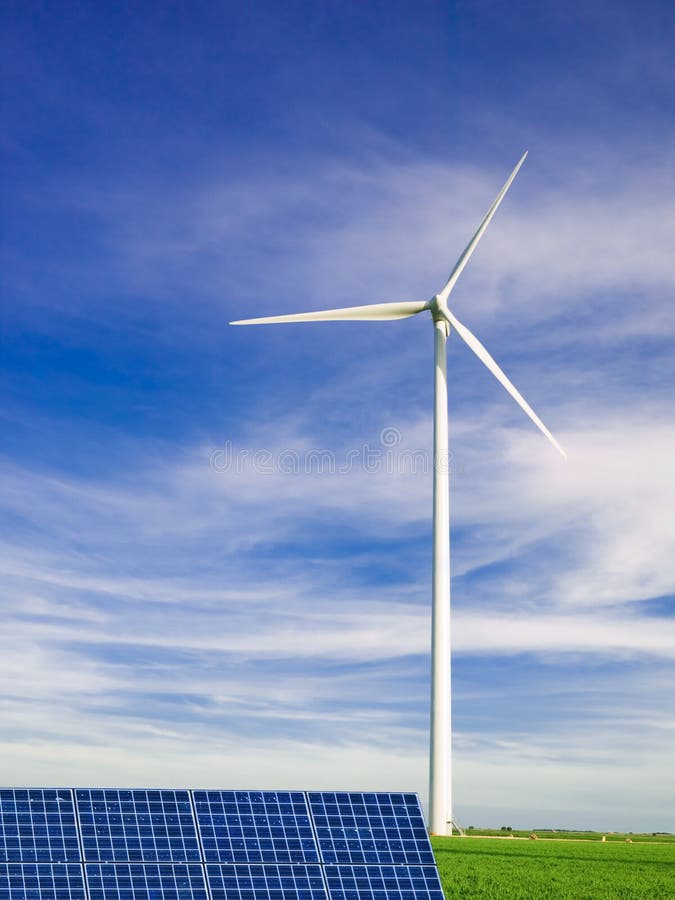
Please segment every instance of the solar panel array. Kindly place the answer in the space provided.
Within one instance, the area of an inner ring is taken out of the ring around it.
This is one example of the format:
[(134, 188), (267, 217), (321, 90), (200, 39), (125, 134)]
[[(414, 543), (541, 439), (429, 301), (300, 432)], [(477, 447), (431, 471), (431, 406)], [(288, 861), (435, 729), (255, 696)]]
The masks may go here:
[(412, 794), (338, 792), (105, 789), (0, 789), (0, 900), (363, 900), (443, 900), (443, 894), (417, 796)]

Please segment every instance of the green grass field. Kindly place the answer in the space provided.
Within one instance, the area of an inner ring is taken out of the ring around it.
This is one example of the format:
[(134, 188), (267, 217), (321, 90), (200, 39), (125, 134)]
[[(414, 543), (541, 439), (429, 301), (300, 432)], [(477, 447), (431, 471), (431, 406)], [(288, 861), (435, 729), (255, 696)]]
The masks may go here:
[(446, 897), (467, 900), (563, 900), (655, 900), (673, 900), (675, 896), (675, 841), (666, 835), (660, 844), (652, 835), (630, 835), (634, 843), (625, 843), (625, 836), (614, 836), (602, 844), (600, 835), (571, 833), (572, 840), (560, 834), (545, 833), (548, 840), (499, 839), (487, 837), (433, 837), (432, 841)]

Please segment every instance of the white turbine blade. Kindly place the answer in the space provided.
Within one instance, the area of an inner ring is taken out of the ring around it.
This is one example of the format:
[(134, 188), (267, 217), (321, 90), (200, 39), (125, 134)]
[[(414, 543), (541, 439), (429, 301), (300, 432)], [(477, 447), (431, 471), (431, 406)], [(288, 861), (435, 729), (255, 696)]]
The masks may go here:
[(451, 325), (465, 342), (493, 374), (497, 379), (566, 460), (568, 456), (561, 446), (539, 418), (481, 343), (448, 309), (440, 310)]
[(384, 303), (344, 308), (241, 320), (230, 322), (231, 325), (272, 324), (291, 322), (336, 321), (343, 320), (369, 320), (373, 321), (394, 320), (410, 317), (430, 308), (430, 301), (411, 301)]
[(521, 158), (502, 188), (473, 237), (464, 250), (454, 267), (444, 287), (438, 296), (442, 302), (446, 301), (456, 282), (467, 263), (480, 239), (483, 235), (496, 211), (527, 156), (527, 150)]

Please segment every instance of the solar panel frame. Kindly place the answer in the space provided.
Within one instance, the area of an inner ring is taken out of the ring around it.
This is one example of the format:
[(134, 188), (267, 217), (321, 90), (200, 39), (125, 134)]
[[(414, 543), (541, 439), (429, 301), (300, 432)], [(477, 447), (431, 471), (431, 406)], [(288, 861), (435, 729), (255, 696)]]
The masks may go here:
[(85, 861), (150, 862), (201, 862), (201, 853), (190, 792), (186, 790), (156, 789), (79, 789), (75, 791), (78, 817)]
[(321, 862), (305, 793), (300, 791), (193, 791), (195, 814), (205, 862), (264, 864), (308, 864)]
[(322, 862), (327, 865), (343, 864), (358, 865), (408, 865), (435, 866), (435, 860), (417, 795), (411, 793), (336, 792), (307, 792), (310, 810), (317, 836)]
[(435, 866), (376, 866), (372, 865), (354, 866), (340, 866), (326, 865), (324, 871), (330, 900), (413, 900), (444, 900), (445, 895), (441, 886), (438, 870)]
[(68, 789), (36, 788), (0, 788), (0, 862), (80, 862), (80, 851), (75, 808), (72, 791)]
[(40, 900), (87, 900), (85, 882), (81, 863), (47, 863), (0, 863), (0, 900), (27, 900), (27, 898), (40, 898)]
[(241, 900), (241, 898), (255, 898), (255, 900), (328, 900), (328, 896), (322, 866), (318, 863), (309, 865), (299, 864), (238, 864), (232, 865), (206, 864), (207, 881), (212, 900)]
[(209, 900), (203, 863), (142, 863), (98, 862), (85, 864), (86, 881), (89, 900)]

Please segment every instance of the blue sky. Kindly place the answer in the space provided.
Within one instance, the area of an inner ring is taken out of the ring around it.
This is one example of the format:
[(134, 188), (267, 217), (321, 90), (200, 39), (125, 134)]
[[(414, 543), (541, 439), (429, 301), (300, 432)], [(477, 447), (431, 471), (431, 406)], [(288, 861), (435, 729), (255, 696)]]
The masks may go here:
[[(424, 317), (397, 323), (230, 329), (231, 318), (434, 295), (523, 149), (529, 157), (453, 295), (453, 311), (476, 332), (570, 454), (566, 466), (466, 348), (450, 340), (456, 816), (464, 824), (675, 830), (671, 773), (675, 727), (674, 365), (673, 14), (670, 4), (450, 3), (7, 3), (3, 13), (2, 439), (0, 565), (3, 632), (0, 765), (6, 784), (47, 784), (404, 789), (427, 793), (431, 476), (423, 471), (431, 443), (432, 330)], [(399, 463), (409, 453), (421, 464), (413, 473)], [(317, 454), (337, 471), (316, 471)]]

